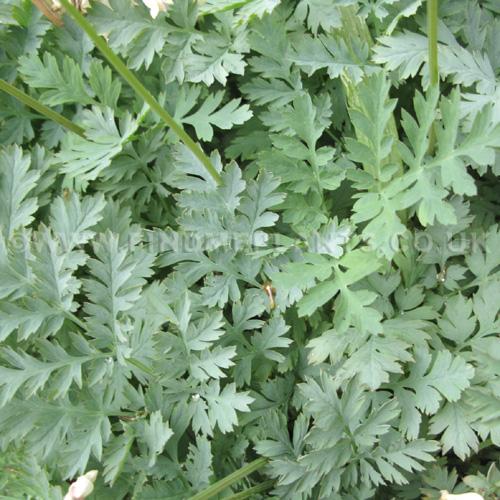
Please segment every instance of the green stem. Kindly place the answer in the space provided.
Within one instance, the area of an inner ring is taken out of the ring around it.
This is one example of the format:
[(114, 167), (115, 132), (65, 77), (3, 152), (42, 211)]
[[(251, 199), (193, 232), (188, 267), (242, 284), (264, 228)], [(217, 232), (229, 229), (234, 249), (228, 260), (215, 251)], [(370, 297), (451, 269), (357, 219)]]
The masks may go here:
[(317, 178), (317, 184), (319, 192), (320, 198), (321, 208), (324, 214), (328, 215), (328, 213), (325, 201), (324, 194), (322, 188), (321, 182), (318, 176)]
[(380, 37), (381, 32), (381, 28), (379, 20), (377, 16), (373, 12), (373, 19), (375, 31), (375, 37), (378, 38)]
[[(342, 20), (342, 28), (337, 31), (338, 36), (342, 37), (352, 56), (356, 58), (355, 52), (352, 39), (360, 40), (367, 44), (370, 50), (374, 44), (366, 21), (356, 15), (357, 9), (357, 4), (347, 6), (339, 8)], [(351, 76), (344, 73), (341, 77), (347, 99), (348, 107), (364, 113), (365, 109), (360, 98), (359, 86)], [(403, 175), (403, 169), (402, 160), (397, 148), (398, 130), (393, 113), (384, 132), (387, 135), (391, 135), (395, 138), (389, 157), (390, 162), (395, 163), (398, 167), (398, 175)], [(355, 131), (359, 141), (368, 145), (368, 139), (358, 130)]]
[(316, 144), (309, 144), (308, 142), (308, 147), (311, 152), (309, 160), (314, 172), (314, 176), (316, 180), (317, 189), (320, 197), (322, 210), (326, 213), (327, 212), (324, 197), (320, 176), (319, 169), (316, 160), (315, 150)]
[(236, 2), (232, 4), (229, 6), (218, 9), (211, 10), (204, 12), (198, 13), (198, 18), (202, 17), (208, 14), (214, 14), (227, 11), (236, 9), (250, 2), (252, 0), (241, 0), (240, 2)]
[[(238, 465), (233, 457), (229, 456), (227, 458), (228, 462), (232, 464), (232, 465), (236, 470), (238, 467)], [(250, 478), (246, 477), (243, 479), (248, 488), (252, 487), (251, 486)]]
[(226, 489), (234, 483), (237, 482), (255, 471), (265, 466), (269, 462), (269, 458), (261, 457), (229, 475), (207, 488), (203, 491), (193, 496), (188, 500), (208, 500)]
[(42, 104), (38, 101), (0, 78), (0, 90), (4, 91), (40, 113), (41, 114), (54, 121), (71, 131), (85, 138), (84, 129), (80, 127), (63, 116)]
[[(428, 43), (429, 68), (430, 87), (439, 86), (438, 50), (438, 0), (427, 0), (427, 21)], [(428, 153), (431, 157), (434, 154), (436, 139), (434, 124), (433, 124), (430, 131)]]
[(354, 35), (367, 44), (371, 48), (373, 45), (373, 41), (368, 27), (366, 23), (367, 22), (355, 14), (358, 8), (357, 4), (356, 4), (344, 7), (340, 7), (340, 11), (342, 19), (342, 29), (339, 33), (344, 39), (351, 53), (354, 53), (351, 46), (350, 37)]
[(138, 418), (136, 416), (136, 412), (130, 411), (123, 411), (125, 412), (108, 413), (105, 415), (119, 418), (131, 419), (130, 418), (134, 419)]
[(266, 491), (272, 487), (276, 482), (276, 480), (271, 479), (260, 484), (245, 490), (232, 496), (225, 499), (226, 500), (243, 500), (249, 498), (253, 495)]
[(89, 333), (88, 327), (87, 327), (85, 323), (81, 320), (73, 313), (69, 311), (59, 308), (68, 319), (81, 328), (84, 332)]
[(126, 358), (126, 361), (130, 364), (138, 368), (156, 380), (158, 378), (157, 376), (152, 370), (142, 363), (132, 358)]
[(430, 79), (430, 85), (434, 86), (439, 84), (438, 55), (438, 0), (427, 0), (427, 14), (428, 36), (429, 63)]
[(213, 166), (209, 158), (205, 155), (201, 149), (184, 130), (157, 101), (152, 95), (140, 82), (137, 78), (127, 67), (124, 63), (112, 50), (101, 36), (99, 36), (95, 30), (80, 12), (67, 0), (61, 0), (61, 3), (75, 21), (87, 34), (105, 57), (116, 70), (129, 84), (135, 91), (160, 117), (177, 135), (181, 140), (193, 153), (200, 161), (219, 185), (224, 185), (220, 176)]
[(341, 144), (342, 142), (342, 140), (328, 129), (325, 129), (325, 132), (337, 143)]

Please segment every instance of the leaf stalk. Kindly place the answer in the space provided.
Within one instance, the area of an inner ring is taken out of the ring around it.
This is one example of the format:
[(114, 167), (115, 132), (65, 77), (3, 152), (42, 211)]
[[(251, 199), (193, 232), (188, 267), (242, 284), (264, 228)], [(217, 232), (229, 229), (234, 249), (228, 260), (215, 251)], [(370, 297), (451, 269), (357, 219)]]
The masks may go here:
[[(210, 486), (201, 492), (193, 496), (188, 500), (208, 500), (223, 491), (234, 483), (239, 481), (245, 477), (268, 464), (269, 459), (265, 457), (261, 457), (236, 471)], [(248, 498), (246, 497), (236, 497), (237, 498)]]
[(277, 480), (271, 479), (255, 486), (247, 489), (243, 491), (225, 499), (226, 500), (243, 500), (252, 497), (252, 496), (266, 491), (273, 487)]
[(434, 86), (439, 84), (438, 55), (438, 0), (427, 0), (427, 13), (428, 35), (429, 64), (430, 80), (430, 85)]
[[(337, 35), (343, 39), (351, 54), (355, 57), (355, 53), (352, 43), (352, 39), (357, 39), (367, 44), (370, 49), (373, 47), (374, 43), (367, 24), (365, 20), (356, 15), (357, 9), (357, 4), (351, 5), (339, 8), (342, 20), (342, 29), (337, 30)], [(360, 97), (359, 86), (350, 75), (344, 73), (341, 77), (349, 108), (355, 109), (364, 113), (365, 109)], [(385, 134), (393, 136), (394, 140), (389, 159), (393, 163), (398, 164), (398, 175), (403, 175), (403, 169), (402, 160), (396, 146), (399, 135), (394, 113), (392, 115), (386, 126)], [(361, 142), (368, 144), (368, 139), (357, 129), (356, 134)]]
[(53, 110), (42, 104), (38, 101), (12, 85), (0, 78), (0, 89), (27, 105), (49, 119), (50, 119), (85, 139), (84, 129)]
[[(438, 50), (438, 0), (427, 0), (427, 26), (428, 46), (429, 68), (429, 79), (431, 87), (439, 86)], [(430, 131), (428, 153), (431, 157), (434, 154), (436, 139), (435, 129), (433, 124)]]

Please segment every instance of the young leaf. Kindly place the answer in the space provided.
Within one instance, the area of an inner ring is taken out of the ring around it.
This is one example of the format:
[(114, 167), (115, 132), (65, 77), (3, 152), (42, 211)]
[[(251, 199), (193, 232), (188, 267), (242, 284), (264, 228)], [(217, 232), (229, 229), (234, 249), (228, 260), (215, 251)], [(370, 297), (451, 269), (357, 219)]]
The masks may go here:
[(209, 486), (209, 479), (213, 474), (211, 469), (212, 463), (212, 457), (210, 441), (204, 436), (196, 436), (196, 445), (191, 444), (187, 462), (186, 463), (186, 477), (196, 492), (200, 491)]
[(112, 158), (122, 151), (124, 145), (136, 130), (139, 123), (126, 113), (120, 121), (120, 130), (115, 124), (113, 112), (110, 108), (104, 108), (104, 112), (99, 108), (95, 107), (91, 110), (85, 110), (83, 124), (88, 140), (74, 134), (67, 134), (64, 139), (62, 149), (57, 155), (59, 162), (63, 164), (61, 171), (67, 174), (70, 179), (76, 179), (76, 185), (86, 187), (89, 180), (95, 180), (105, 168), (109, 166)]
[(151, 64), (155, 55), (160, 53), (171, 32), (171, 27), (165, 24), (161, 18), (153, 19), (144, 4), (133, 5), (125, 0), (111, 0), (108, 7), (104, 4), (96, 3), (88, 16), (90, 20), (99, 34), (107, 34), (108, 42), (110, 47), (129, 57), (130, 68), (139, 69), (144, 65), (147, 69)]
[[(0, 402), (0, 406), (4, 406), (22, 386), (27, 397), (39, 392), (49, 382), (51, 397), (55, 398), (65, 396), (74, 380), (81, 389), (82, 383), (82, 364), (95, 358), (92, 356), (75, 357), (68, 354), (57, 344), (52, 344), (45, 340), (40, 340), (38, 344), (42, 353), (50, 362), (43, 362), (23, 352), (19, 353), (8, 347), (4, 348), (0, 354), (1, 358), (15, 368), (0, 367), (0, 384), (2, 388)], [(53, 372), (58, 372), (56, 376)]]
[(203, 400), (196, 402), (197, 408), (193, 421), (193, 427), (197, 430), (201, 430), (204, 434), (213, 435), (213, 431), (217, 425), (222, 433), (230, 432), (234, 426), (238, 425), (238, 420), (236, 410), (242, 412), (249, 412), (250, 409), (248, 405), (252, 403), (253, 398), (249, 397), (247, 392), (237, 393), (235, 384), (233, 383), (226, 385), (221, 392), (220, 388), (220, 384), (218, 380), (214, 380), (206, 384), (202, 384), (200, 394)]
[(288, 331), (290, 327), (286, 325), (282, 318), (273, 318), (269, 323), (263, 327), (262, 332), (254, 334), (251, 340), (251, 344), (258, 352), (261, 355), (268, 359), (278, 362), (283, 362), (285, 359), (283, 355), (275, 351), (274, 349), (288, 347), (292, 342), (292, 340), (284, 337), (284, 334)]
[(96, 258), (89, 259), (88, 264), (92, 279), (84, 279), (84, 287), (90, 301), (85, 306), (85, 311), (89, 316), (88, 320), (100, 337), (104, 335), (104, 339), (113, 343), (117, 340), (123, 343), (127, 342), (126, 327), (119, 322), (125, 312), (130, 310), (138, 300), (146, 278), (152, 275), (151, 267), (155, 256), (145, 252), (138, 246), (131, 251), (125, 248), (119, 248), (117, 237), (108, 232), (102, 235), (99, 240), (94, 243), (94, 251)]
[(30, 166), (30, 159), (27, 155), (23, 155), (22, 149), (16, 146), (0, 152), (0, 229), (4, 238), (9, 239), (13, 234), (14, 230), (21, 226), (28, 226), (33, 220), (32, 214), (37, 210), (37, 203), (36, 198), (27, 198), (27, 195), (35, 188), (36, 183), (40, 176), (39, 172), (35, 170), (29, 170)]
[(249, 106), (245, 104), (240, 106), (241, 99), (234, 99), (228, 102), (222, 108), (216, 109), (220, 106), (225, 92), (222, 91), (215, 94), (210, 94), (203, 102), (202, 106), (194, 113), (186, 117), (182, 118), (182, 122), (193, 125), (200, 140), (209, 141), (213, 139), (213, 126), (226, 130), (230, 129), (235, 125), (240, 125), (251, 118), (252, 114), (249, 110)]
[(78, 103), (84, 105), (97, 104), (92, 95), (89, 95), (88, 87), (84, 88), (81, 69), (74, 60), (67, 56), (64, 58), (61, 72), (57, 61), (55, 57), (49, 53), (45, 53), (42, 61), (37, 55), (32, 53), (20, 59), (20, 71), (25, 77), (27, 82), (31, 87), (36, 88), (48, 89), (41, 94), (41, 102), (50, 106), (55, 106), (59, 104), (72, 103)]
[(373, 335), (365, 342), (365, 344), (352, 354), (342, 366), (338, 373), (340, 379), (349, 379), (356, 375), (356, 379), (359, 384), (368, 386), (372, 390), (376, 390), (384, 383), (389, 382), (389, 373), (403, 373), (401, 363), (413, 360), (411, 356), (407, 351), (410, 346), (404, 342), (391, 338)]
[(185, 62), (186, 80), (192, 82), (203, 82), (208, 86), (212, 85), (215, 79), (224, 86), (230, 73), (242, 75), (246, 64), (243, 58), (243, 53), (248, 51), (248, 45), (246, 41), (246, 31), (241, 27), (232, 28), (229, 15), (219, 16), (219, 20), (215, 24), (216, 30), (211, 31), (202, 38), (194, 42), (193, 53), (186, 55)]
[(336, 78), (344, 74), (348, 74), (354, 82), (359, 83), (363, 76), (365, 70), (365, 66), (370, 66), (368, 59), (368, 51), (366, 46), (362, 48), (362, 61), (354, 59), (345, 42), (342, 38), (337, 39), (330, 35), (321, 35), (316, 38), (304, 36), (300, 41), (294, 44), (294, 51), (291, 58), (300, 68), (308, 72), (309, 77), (315, 72), (322, 68), (326, 68), (331, 79)]
[(345, 2), (334, 2), (333, 4), (327, 0), (301, 0), (298, 5), (295, 11), (295, 16), (302, 21), (307, 18), (307, 25), (315, 35), (316, 34), (320, 25), (325, 32), (329, 32), (332, 28), (339, 28), (342, 24), (342, 19), (338, 8), (335, 3), (343, 4)]
[(150, 416), (149, 421), (141, 420), (136, 424), (136, 432), (137, 436), (143, 439), (148, 449), (149, 462), (148, 464), (150, 468), (156, 463), (158, 454), (161, 454), (168, 440), (172, 437), (173, 433), (167, 422), (163, 422), (161, 413), (159, 410), (154, 412)]
[(455, 454), (463, 460), (470, 455), (471, 451), (477, 451), (479, 445), (477, 436), (468, 422), (467, 415), (467, 406), (461, 401), (451, 403), (447, 403), (431, 420), (431, 424), (429, 430), (430, 434), (438, 434), (443, 433), (441, 437), (441, 443), (444, 454), (451, 449)]

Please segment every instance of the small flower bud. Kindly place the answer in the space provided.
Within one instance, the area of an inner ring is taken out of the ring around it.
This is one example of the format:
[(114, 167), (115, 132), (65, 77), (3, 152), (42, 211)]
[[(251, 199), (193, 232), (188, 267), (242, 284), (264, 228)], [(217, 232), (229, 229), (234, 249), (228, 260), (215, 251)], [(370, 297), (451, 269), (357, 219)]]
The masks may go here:
[(440, 500), (484, 500), (483, 496), (480, 495), (476, 493), (451, 494), (446, 490), (442, 490), (440, 491), (441, 495)]
[(150, 14), (152, 18), (156, 18), (158, 15), (160, 11), (165, 12), (166, 10), (166, 5), (169, 4), (173, 3), (173, 0), (143, 0), (143, 2), (150, 10)]
[(86, 498), (93, 491), (94, 487), (94, 483), (96, 479), (98, 474), (98, 470), (93, 470), (88, 472), (84, 475), (77, 478), (77, 479), (70, 487), (67, 494), (65, 495), (64, 500), (82, 500)]

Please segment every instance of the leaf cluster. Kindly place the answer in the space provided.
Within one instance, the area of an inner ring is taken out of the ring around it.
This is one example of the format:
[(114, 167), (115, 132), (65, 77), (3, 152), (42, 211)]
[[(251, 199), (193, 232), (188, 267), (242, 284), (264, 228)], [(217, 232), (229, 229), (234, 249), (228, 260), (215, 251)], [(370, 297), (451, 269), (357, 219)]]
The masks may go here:
[[(200, 145), (223, 182), (219, 186), (200, 161), (105, 62), (79, 27), (66, 16), (64, 27), (52, 26), (29, 1), (11, 0), (0, 7), (0, 76), (85, 129), (84, 138), (42, 118), (5, 94), (0, 101), (0, 498), (63, 499), (68, 481), (91, 469), (99, 470), (95, 499), (189, 499), (259, 456), (269, 457), (268, 467), (224, 489), (220, 497), (346, 500), (440, 498), (439, 489), (461, 494), (471, 488), (490, 498), (498, 494), (500, 481), (493, 450), (500, 445), (500, 283), (498, 179), (500, 138), (499, 85), (499, 9), (491, 2), (454, 1), (440, 9), (439, 62), (441, 89), (429, 87), (425, 16), (421, 1), (280, 0), (173, 0), (154, 20), (145, 6), (125, 0), (93, 3), (86, 17), (172, 116)], [(268, 479), (275, 481), (266, 493), (252, 489)]]

